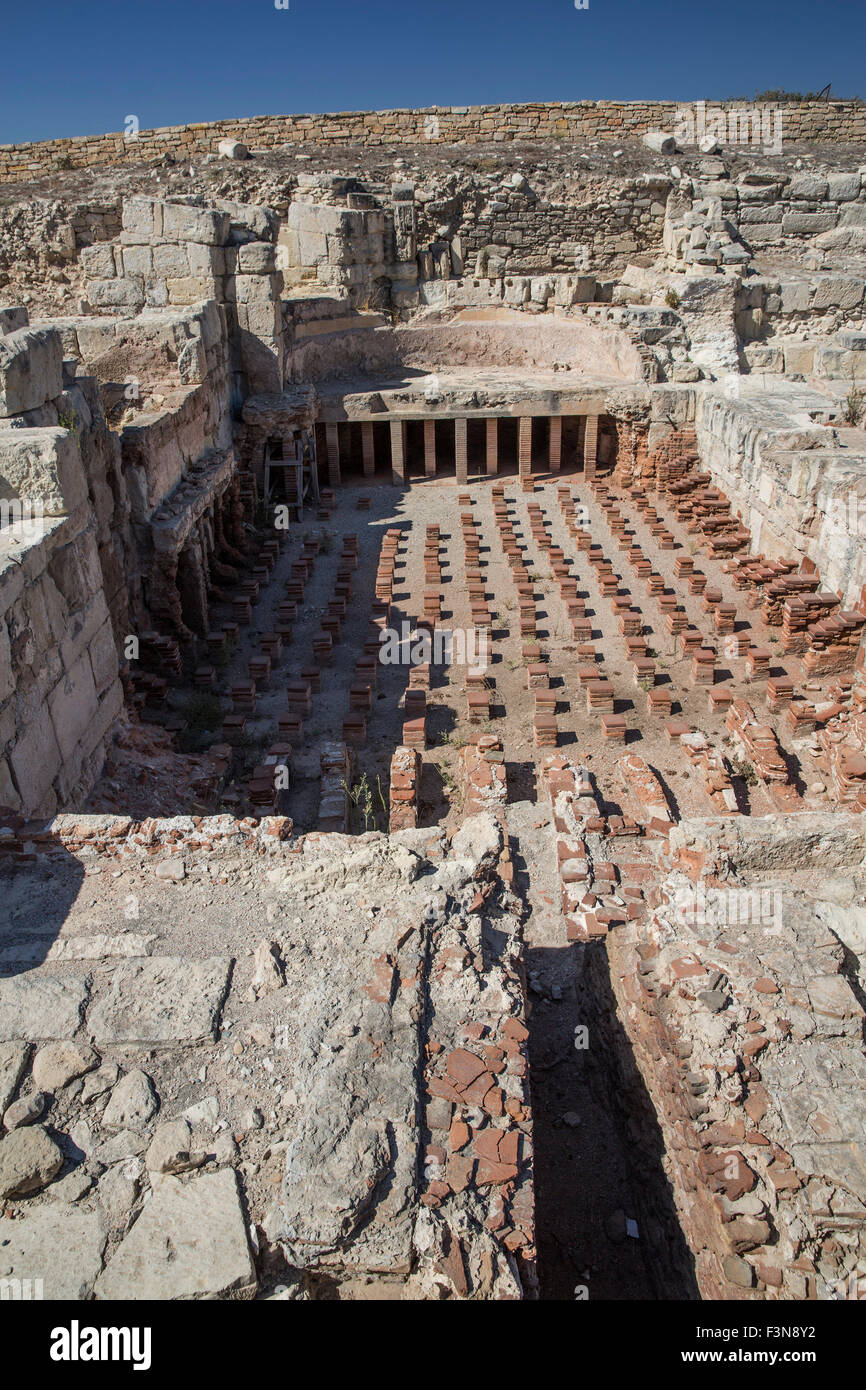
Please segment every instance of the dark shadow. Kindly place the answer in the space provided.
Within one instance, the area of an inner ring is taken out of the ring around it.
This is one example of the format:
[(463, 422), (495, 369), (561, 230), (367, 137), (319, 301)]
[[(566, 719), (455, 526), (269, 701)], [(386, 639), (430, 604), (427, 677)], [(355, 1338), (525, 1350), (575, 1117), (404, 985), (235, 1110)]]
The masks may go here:
[(446, 786), (439, 768), (436, 764), (425, 760), (422, 765), (421, 779), (418, 797), (418, 825), (425, 828), (437, 826), (449, 813), (451, 804), (446, 794)]
[(535, 761), (525, 761), (521, 762), (505, 762), (509, 802), (527, 801), (536, 804), (538, 800), (537, 767)]
[[(576, 1288), (584, 1285), (591, 1300), (699, 1299), (694, 1260), (679, 1224), (673, 1194), (664, 1170), (665, 1146), (654, 1108), (618, 1014), (604, 943), (566, 948), (534, 948), (527, 951), (527, 974), (562, 986), (561, 999), (537, 998), (529, 1018), (529, 1058), (534, 1120), (534, 1160), (538, 1267), (542, 1299), (574, 1301)], [(589, 1047), (575, 1047), (576, 1029), (587, 1027)], [(625, 1231), (625, 1218), (636, 1220), (639, 1238), (633, 1239)]]
[[(28, 843), (28, 823), (21, 816), (0, 813), (0, 827), (12, 833), (3, 837), (0, 861), (0, 994), (6, 995), (2, 982), (24, 975), (43, 964), (57, 939), (83, 884), (85, 876), (83, 864), (54, 839), (49, 847), (40, 843), (38, 855), (27, 854), (23, 847)], [(8, 993), (18, 994), (18, 985), (13, 985)], [(44, 822), (38, 822), (38, 830), (42, 830)], [(36, 831), (35, 822), (29, 829)]]

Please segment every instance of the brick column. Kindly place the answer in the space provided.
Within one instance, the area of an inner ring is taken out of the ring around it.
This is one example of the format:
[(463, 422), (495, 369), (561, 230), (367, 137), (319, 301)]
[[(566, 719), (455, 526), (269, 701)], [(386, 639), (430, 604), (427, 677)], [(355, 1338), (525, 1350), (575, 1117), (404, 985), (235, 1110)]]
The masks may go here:
[(468, 479), (467, 441), (468, 429), (468, 419), (457, 417), (455, 421), (455, 449), (456, 477), (457, 483), (465, 485)]
[(486, 419), (486, 470), (488, 475), (494, 475), (498, 473), (498, 419), (494, 417)]
[(521, 417), (519, 423), (519, 477), (530, 476), (532, 470), (532, 417)]
[(424, 425), (425, 475), (429, 477), (435, 476), (436, 472), (436, 421), (432, 419), (426, 419)]
[(337, 423), (326, 423), (327, 458), (329, 483), (331, 487), (339, 486), (341, 482), (339, 428)]
[(561, 465), (562, 445), (562, 416), (555, 416), (550, 418), (549, 461), (550, 473), (559, 473)]
[(583, 458), (585, 476), (587, 480), (595, 477), (596, 467), (599, 416), (595, 415), (586, 416)]
[(402, 420), (394, 420), (390, 422), (392, 478), (394, 483), (405, 483), (406, 473), (405, 445), (406, 441), (406, 422)]
[(362, 436), (363, 472), (365, 477), (372, 477), (375, 472), (374, 426), (372, 422), (363, 422), (361, 426)]

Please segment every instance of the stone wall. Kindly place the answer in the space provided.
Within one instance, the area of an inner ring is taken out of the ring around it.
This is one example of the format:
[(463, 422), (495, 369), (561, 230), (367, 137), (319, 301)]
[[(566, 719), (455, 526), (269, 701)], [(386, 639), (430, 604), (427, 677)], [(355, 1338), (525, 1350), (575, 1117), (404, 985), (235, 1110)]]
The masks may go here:
[[(659, 101), (637, 102), (589, 102), (535, 103), (309, 115), (265, 116), (140, 131), (133, 140), (118, 132), (0, 147), (0, 182), (14, 182), (59, 168), (89, 168), (130, 161), (159, 160), (167, 153), (186, 159), (215, 151), (220, 139), (238, 139), (253, 148), (273, 148), (286, 143), (343, 146), (411, 145), (432, 141), (467, 144), (529, 140), (625, 140), (655, 128), (673, 128), (680, 103)], [(784, 104), (782, 111), (784, 138), (792, 142), (812, 140), (851, 143), (866, 140), (866, 107), (852, 101)], [(725, 109), (752, 109), (749, 103), (727, 103)]]
[(846, 607), (859, 604), (866, 581), (866, 556), (863, 545), (863, 528), (866, 521), (863, 456), (841, 445), (834, 431), (821, 424), (805, 424), (801, 401), (797, 409), (779, 381), (776, 398), (765, 397), (760, 401), (698, 393), (696, 403), (696, 431), (702, 464), (708, 468), (751, 534), (751, 550), (771, 558), (785, 557), (809, 560), (820, 572), (825, 587), (839, 592)]
[(0, 500), (5, 508), (0, 538), (0, 804), (28, 814), (49, 814), (71, 798), (86, 794), (100, 773), (110, 735), (122, 711), (123, 699), (112, 620), (123, 627), (125, 604), (122, 565), (124, 494), (108, 485), (117, 445), (107, 433), (93, 382), (76, 384), (62, 370), (60, 337), (56, 330), (23, 326), (0, 338)]
[[(859, 945), (844, 890), (856, 901), (864, 838), (860, 816), (795, 815), (684, 822), (670, 834), (671, 873), (652, 890), (650, 918), (609, 937), (610, 969), (619, 1017), (608, 1012), (594, 1020), (619, 1071), (616, 1091), (636, 1154), (652, 1152), (661, 1126), (665, 1137), (664, 1165), (703, 1299), (844, 1297), (859, 1268), (864, 1216), (859, 1115), (863, 1084), (858, 1045), (864, 1019), (844, 951)], [(655, 1237), (647, 1243), (668, 1288), (681, 1246), (662, 1193), (640, 1181), (641, 1225)], [(600, 992), (605, 963), (596, 961)]]

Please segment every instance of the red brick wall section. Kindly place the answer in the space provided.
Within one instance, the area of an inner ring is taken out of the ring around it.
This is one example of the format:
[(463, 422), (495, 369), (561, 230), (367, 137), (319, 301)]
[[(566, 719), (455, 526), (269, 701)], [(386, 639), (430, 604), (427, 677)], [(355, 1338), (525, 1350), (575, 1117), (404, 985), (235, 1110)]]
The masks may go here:
[(500, 739), (492, 735), (480, 735), (476, 741), (461, 748), (459, 754), (459, 769), (464, 815), (468, 817), (483, 811), (498, 811), (505, 806), (508, 797), (506, 778), (505, 757)]
[(680, 482), (691, 470), (700, 458), (694, 429), (673, 430), (651, 450), (649, 446), (649, 425), (644, 422), (621, 420), (617, 422), (618, 442), (615, 470), (615, 482), (618, 487), (641, 485), (665, 492), (674, 483)]
[(390, 768), (390, 789), (389, 794), (390, 816), (389, 824), (391, 832), (418, 827), (418, 802), (422, 764), (422, 760), (418, 750), (401, 745), (397, 747), (392, 757)]

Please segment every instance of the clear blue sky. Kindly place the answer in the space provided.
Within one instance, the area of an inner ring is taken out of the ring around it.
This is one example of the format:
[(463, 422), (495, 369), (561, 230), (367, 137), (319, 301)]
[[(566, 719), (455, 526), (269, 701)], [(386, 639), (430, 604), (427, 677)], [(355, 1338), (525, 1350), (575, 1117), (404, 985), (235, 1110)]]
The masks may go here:
[(121, 130), (127, 115), (136, 114), (142, 128), (254, 115), (531, 100), (751, 98), (758, 89), (818, 90), (831, 80), (835, 95), (866, 95), (866, 7), (863, 0), (591, 0), (587, 11), (576, 11), (573, 0), (334, 0), (290, 0), (290, 10), (277, 10), (272, 0), (0, 0), (0, 143)]

